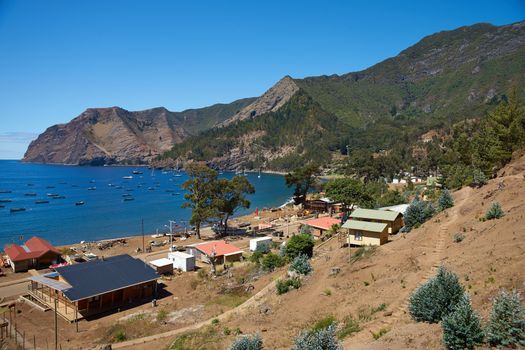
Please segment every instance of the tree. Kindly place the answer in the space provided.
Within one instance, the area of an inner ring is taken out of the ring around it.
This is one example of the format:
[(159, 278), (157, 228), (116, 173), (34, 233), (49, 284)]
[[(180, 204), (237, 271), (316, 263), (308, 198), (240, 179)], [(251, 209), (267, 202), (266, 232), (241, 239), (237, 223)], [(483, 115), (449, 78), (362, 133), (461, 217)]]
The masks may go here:
[(325, 190), (327, 197), (334, 201), (343, 203), (348, 206), (353, 204), (368, 208), (372, 208), (374, 205), (374, 199), (368, 192), (363, 182), (359, 180), (347, 177), (330, 180), (325, 186)]
[(396, 190), (388, 190), (385, 194), (378, 199), (377, 203), (380, 207), (393, 206), (395, 205), (407, 203), (407, 199), (405, 197), (400, 191)]
[(314, 331), (306, 331), (301, 333), (295, 340), (291, 350), (342, 350), (343, 348), (341, 344), (337, 341), (336, 336), (336, 329), (335, 325), (330, 325), (329, 327), (321, 329)]
[(502, 290), (494, 300), (488, 323), (485, 329), (485, 334), (487, 341), (490, 345), (495, 347), (518, 348), (525, 346), (525, 311), (521, 302), (521, 296), (517, 291), (509, 292)]
[(294, 186), (294, 198), (295, 204), (303, 204), (306, 200), (306, 196), (311, 187), (317, 182), (317, 177), (320, 173), (319, 165), (311, 164), (297, 169), (285, 175), (285, 180), (288, 187)]
[(402, 230), (404, 232), (409, 232), (413, 228), (418, 226), (422, 224), (432, 217), (434, 213), (434, 209), (430, 203), (423, 201), (416, 197), (412, 202), (407, 209), (405, 213), (404, 220), (405, 225)]
[(200, 240), (200, 228), (202, 223), (207, 221), (212, 218), (218, 217), (215, 200), (216, 190), (217, 172), (206, 165), (200, 164), (191, 164), (186, 167), (186, 173), (190, 178), (182, 184), (182, 188), (188, 192), (184, 196), (187, 201), (181, 205), (184, 208), (191, 208), (192, 212), (190, 220), (190, 224), (194, 225), (196, 230), (196, 235)]
[(306, 275), (307, 275), (312, 271), (312, 267), (310, 263), (309, 258), (306, 254), (300, 254), (296, 256), (292, 262), (289, 267), (289, 271), (293, 271), (299, 274)]
[(504, 216), (504, 212), (499, 202), (494, 202), (486, 213), (485, 217), (487, 220), (498, 219)]
[(474, 349), (474, 346), (482, 343), (483, 339), (483, 333), (479, 317), (473, 309), (468, 295), (464, 294), (450, 314), (443, 317), (442, 325), (443, 333), (443, 340), (447, 349), (453, 350)]
[(262, 350), (263, 348), (263, 343), (261, 338), (259, 334), (257, 334), (252, 337), (248, 336), (243, 336), (237, 337), (230, 347), (230, 350)]
[(452, 312), (455, 306), (463, 296), (464, 290), (455, 274), (447, 271), (445, 267), (440, 266), (436, 275), (421, 286), (410, 296), (409, 303), (409, 311), (412, 318), (419, 322), (437, 323), (446, 315)]
[(228, 227), (228, 220), (238, 209), (242, 208), (246, 209), (250, 207), (250, 201), (246, 198), (246, 194), (251, 194), (255, 193), (255, 187), (249, 182), (247, 178), (243, 176), (234, 176), (231, 180), (225, 179), (219, 179), (217, 182), (216, 198), (215, 202), (217, 209), (221, 215), (221, 220), (224, 230), (223, 232), (226, 232)]
[(438, 201), (438, 206), (440, 211), (450, 208), (454, 206), (454, 201), (450, 193), (447, 189), (444, 189), (441, 194)]
[(301, 234), (293, 236), (286, 244), (285, 252), (286, 256), (292, 259), (301, 254), (305, 254), (309, 257), (313, 257), (313, 252), (314, 242), (312, 236), (308, 234)]
[(261, 263), (261, 264), (266, 270), (273, 271), (275, 268), (283, 266), (285, 262), (284, 258), (276, 254), (272, 253), (268, 253), (262, 258)]
[(486, 176), (482, 170), (476, 168), (472, 170), (472, 177), (471, 186), (476, 188), (480, 188), (486, 184), (487, 184), (487, 180)]

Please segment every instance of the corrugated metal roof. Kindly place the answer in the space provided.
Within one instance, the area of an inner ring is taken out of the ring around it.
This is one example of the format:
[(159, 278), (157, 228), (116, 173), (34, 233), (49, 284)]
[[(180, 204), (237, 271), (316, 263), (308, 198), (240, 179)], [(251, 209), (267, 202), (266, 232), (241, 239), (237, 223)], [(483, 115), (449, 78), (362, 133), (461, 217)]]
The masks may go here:
[(360, 230), (372, 232), (376, 232), (380, 233), (384, 231), (388, 224), (382, 223), (371, 222), (356, 220), (347, 220), (342, 226), (342, 228), (357, 230)]
[(400, 204), (398, 205), (390, 206), (379, 208), (379, 210), (383, 210), (396, 212), (400, 213), (404, 215), (406, 211), (409, 206), (409, 204)]
[(63, 291), (64, 295), (71, 301), (75, 301), (91, 297), (127, 287), (155, 280), (159, 278), (154, 269), (149, 266), (144, 262), (125, 254), (107, 258), (103, 260), (97, 260), (61, 267), (54, 269), (73, 287)]
[(71, 285), (67, 284), (67, 283), (51, 278), (53, 276), (47, 275), (40, 275), (38, 276), (33, 276), (29, 278), (29, 280), (34, 281), (52, 288), (59, 291), (64, 291), (71, 288)]
[(392, 211), (378, 210), (358, 208), (353, 211), (350, 215), (351, 218), (362, 219), (384, 220), (389, 221), (394, 221), (400, 214), (400, 213)]

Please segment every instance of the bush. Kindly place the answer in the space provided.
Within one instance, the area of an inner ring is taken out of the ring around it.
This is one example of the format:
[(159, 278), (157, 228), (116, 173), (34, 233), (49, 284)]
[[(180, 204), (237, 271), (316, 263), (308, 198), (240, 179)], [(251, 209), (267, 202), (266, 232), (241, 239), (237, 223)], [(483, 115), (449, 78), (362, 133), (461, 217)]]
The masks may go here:
[(404, 221), (405, 225), (402, 230), (404, 232), (410, 232), (411, 228), (416, 228), (418, 227), (432, 217), (435, 211), (431, 204), (427, 202), (419, 200), (420, 199), (416, 197), (412, 202), (407, 209), (404, 217)]
[(291, 350), (342, 350), (343, 348), (341, 344), (339, 344), (335, 336), (335, 325), (330, 325), (332, 326), (316, 331), (309, 331), (301, 333), (295, 340)]
[(387, 328), (381, 328), (379, 331), (375, 332), (371, 331), (372, 336), (374, 340), (377, 340), (387, 333), (388, 333), (389, 329)]
[(313, 256), (314, 241), (311, 235), (307, 234), (294, 235), (287, 243), (285, 250), (285, 255), (291, 259), (293, 259), (297, 256), (301, 254), (305, 254), (309, 257)]
[(412, 318), (417, 321), (433, 323), (437, 323), (445, 316), (451, 313), (464, 294), (464, 290), (455, 274), (447, 271), (442, 265), (438, 271), (437, 275), (418, 288), (410, 297), (409, 304), (409, 311)]
[(449, 349), (453, 350), (474, 349), (474, 346), (481, 343), (483, 339), (483, 334), (478, 316), (472, 308), (469, 297), (465, 294), (464, 294), (456, 305), (453, 311), (449, 314), (444, 316), (442, 323), (443, 333), (443, 339), (445, 346)]
[(162, 322), (165, 321), (168, 315), (168, 312), (164, 309), (160, 309), (162, 310), (159, 310), (156, 316), (156, 318), (158, 322)]
[(115, 333), (114, 338), (115, 341), (117, 342), (121, 342), (127, 339), (125, 332), (121, 330), (119, 330), (119, 331)]
[(487, 179), (486, 176), (482, 170), (478, 169), (473, 169), (472, 174), (472, 182), (471, 180), (470, 186), (479, 188), (483, 186), (487, 183)]
[(450, 208), (454, 206), (454, 202), (452, 197), (450, 193), (447, 189), (444, 189), (441, 194), (438, 201), (438, 207), (440, 211)]
[(317, 321), (312, 328), (311, 331), (319, 331), (319, 330), (327, 328), (333, 325), (335, 326), (336, 325), (336, 321), (333, 315), (329, 315)]
[(269, 253), (262, 258), (261, 265), (266, 269), (272, 272), (275, 268), (283, 266), (285, 262), (284, 258), (283, 258), (278, 255), (273, 253)]
[(351, 256), (349, 260), (351, 262), (349, 263), (354, 263), (360, 260), (365, 259), (371, 256), (376, 252), (378, 246), (374, 246), (368, 245), (366, 246), (362, 246), (358, 248), (357, 249)]
[(299, 289), (301, 285), (301, 281), (297, 278), (293, 278), (289, 279), (283, 280), (278, 280), (276, 284), (276, 291), (278, 295), (284, 294), (288, 292), (289, 290), (294, 289)]
[(453, 238), (454, 240), (454, 242), (458, 243), (464, 240), (465, 236), (461, 233), (456, 233)]
[(521, 298), (520, 294), (514, 291), (509, 293), (503, 290), (494, 300), (488, 324), (485, 329), (485, 334), (487, 341), (491, 346), (502, 347), (518, 348), (525, 345), (525, 311), (521, 303)]
[(309, 274), (312, 270), (312, 267), (309, 260), (308, 256), (304, 254), (298, 254), (300, 255), (296, 256), (290, 265), (289, 270), (292, 271), (299, 273), (297, 274), (305, 275)]
[(230, 350), (261, 350), (263, 349), (263, 345), (262, 340), (259, 334), (257, 334), (252, 337), (248, 336), (243, 336), (239, 337), (234, 341), (230, 347)]
[(498, 202), (494, 202), (487, 212), (485, 216), (486, 220), (498, 219), (504, 216), (504, 211), (503, 211), (500, 203)]
[(345, 319), (343, 324), (337, 335), (339, 339), (343, 339), (355, 333), (360, 331), (359, 321), (355, 320), (350, 316)]
[(260, 260), (263, 258), (264, 254), (263, 252), (257, 250), (252, 253), (252, 255), (247, 259), (251, 262), (257, 265), (261, 264), (260, 263)]

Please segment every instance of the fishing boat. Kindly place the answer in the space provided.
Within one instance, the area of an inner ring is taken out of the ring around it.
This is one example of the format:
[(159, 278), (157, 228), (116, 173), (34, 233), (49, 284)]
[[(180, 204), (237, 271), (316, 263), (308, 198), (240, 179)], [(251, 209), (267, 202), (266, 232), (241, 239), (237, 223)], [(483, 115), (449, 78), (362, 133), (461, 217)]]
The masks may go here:
[(75, 203), (76, 206), (80, 206), (85, 204), (85, 202), (83, 201), (79, 201)]
[(132, 174), (143, 174), (143, 172), (141, 171), (136, 170), (132, 171)]
[(132, 201), (135, 199), (132, 197), (126, 197), (122, 200), (127, 201)]
[(88, 190), (96, 190), (96, 187), (89, 187)]
[(12, 200), (10, 199), (0, 199), (0, 203), (5, 203), (12, 202)]
[(46, 204), (50, 202), (47, 200), (37, 200), (36, 199), (35, 204)]
[(26, 208), (10, 208), (10, 212), (19, 212), (26, 211)]
[(12, 191), (10, 190), (0, 190), (0, 194), (5, 194), (12, 193)]
[(50, 197), (54, 197), (58, 196), (58, 194), (52, 193), (47, 193), (47, 196)]
[(123, 176), (122, 178), (126, 180), (134, 179), (132, 178), (134, 177), (129, 175), (127, 176)]
[(37, 196), (37, 193), (33, 192), (27, 192), (29, 193), (25, 193), (24, 196), (28, 196), (32, 197)]
[(62, 195), (57, 195), (50, 198), (54, 199), (65, 199), (66, 197)]
[(49, 185), (51, 186), (46, 186), (47, 189), (51, 189), (56, 187), (54, 186)]
[(126, 194), (122, 194), (122, 197), (132, 197), (132, 195), (128, 193), (124, 193)]

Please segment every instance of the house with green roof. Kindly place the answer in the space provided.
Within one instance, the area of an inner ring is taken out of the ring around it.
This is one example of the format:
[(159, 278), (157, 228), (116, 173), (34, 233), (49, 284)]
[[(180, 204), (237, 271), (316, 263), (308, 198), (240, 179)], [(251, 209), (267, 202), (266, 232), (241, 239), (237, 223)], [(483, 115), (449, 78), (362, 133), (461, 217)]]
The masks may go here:
[(370, 209), (356, 208), (349, 216), (350, 219), (363, 221), (375, 223), (383, 223), (387, 225), (388, 231), (387, 229), (388, 234), (394, 234), (398, 232), (404, 225), (403, 218), (403, 214), (398, 211), (386, 210), (378, 210)]
[(349, 219), (342, 225), (342, 229), (347, 230), (347, 244), (352, 245), (364, 246), (367, 245), (381, 245), (387, 243), (389, 234), (388, 231), (388, 225), (384, 223), (357, 220)]

